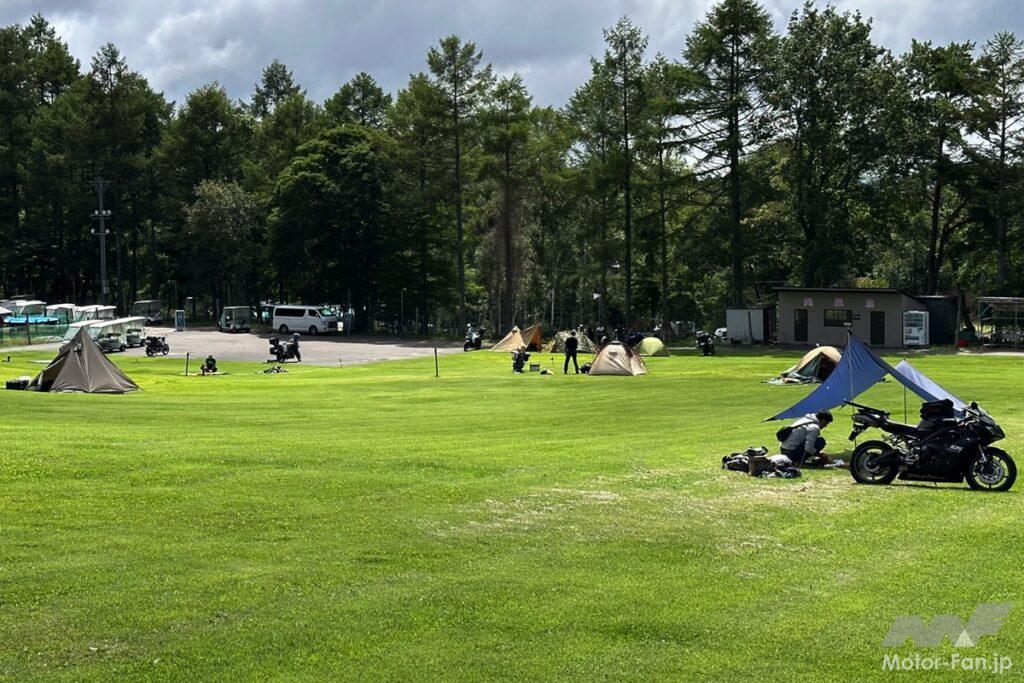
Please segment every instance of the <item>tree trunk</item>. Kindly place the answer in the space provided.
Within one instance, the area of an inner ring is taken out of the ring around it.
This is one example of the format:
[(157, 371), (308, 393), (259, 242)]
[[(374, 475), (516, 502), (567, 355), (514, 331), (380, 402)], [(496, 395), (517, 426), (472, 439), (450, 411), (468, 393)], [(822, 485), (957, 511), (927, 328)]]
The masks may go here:
[(728, 186), (730, 210), (732, 290), (732, 304), (742, 307), (744, 286), (741, 220), (741, 190), (739, 174), (740, 148), (740, 130), (738, 106), (736, 103), (738, 95), (738, 50), (734, 36), (731, 54), (729, 91), (730, 95), (730, 109), (728, 117), (728, 151), (729, 163)]
[(664, 151), (659, 147), (658, 153), (659, 199), (660, 248), (661, 254), (661, 296), (662, 340), (666, 341), (670, 338), (669, 301), (669, 280), (666, 211), (665, 182)]
[(927, 269), (926, 294), (935, 294), (938, 288), (938, 280), (941, 264), (938, 257), (941, 222), (942, 191), (943, 187), (942, 171), (945, 137), (945, 132), (941, 131), (938, 142), (938, 153), (935, 168), (935, 184), (931, 200), (929, 249), (927, 257)]
[(624, 174), (623, 180), (624, 198), (625, 277), (625, 325), (628, 330), (632, 328), (633, 320), (632, 295), (632, 217), (631, 194), (631, 159), (629, 141), (629, 76), (627, 55), (624, 47), (621, 55), (623, 72), (623, 89), (622, 100), (623, 122)]
[(464, 252), (463, 206), (462, 191), (462, 171), (460, 117), (458, 94), (458, 81), (454, 86), (453, 108), (456, 197), (457, 259), (457, 273), (459, 297), (459, 331), (465, 330), (466, 320), (465, 310), (466, 298)]

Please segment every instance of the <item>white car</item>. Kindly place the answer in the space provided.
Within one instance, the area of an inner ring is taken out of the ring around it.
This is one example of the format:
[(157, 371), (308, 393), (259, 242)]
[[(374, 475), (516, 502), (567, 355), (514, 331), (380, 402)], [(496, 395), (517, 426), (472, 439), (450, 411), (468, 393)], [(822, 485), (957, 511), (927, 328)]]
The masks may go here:
[(273, 328), (283, 335), (292, 332), (296, 332), (314, 335), (338, 330), (338, 321), (331, 316), (327, 316), (317, 307), (298, 304), (300, 305), (281, 305), (274, 308), (272, 323)]

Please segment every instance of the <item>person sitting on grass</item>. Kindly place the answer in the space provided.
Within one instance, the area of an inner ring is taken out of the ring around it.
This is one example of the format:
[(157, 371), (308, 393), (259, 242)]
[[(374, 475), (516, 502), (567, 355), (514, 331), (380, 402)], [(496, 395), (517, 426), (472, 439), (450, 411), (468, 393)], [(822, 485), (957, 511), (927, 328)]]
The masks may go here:
[(788, 457), (798, 466), (802, 466), (811, 457), (813, 462), (821, 461), (820, 464), (827, 464), (830, 460), (823, 453), (827, 441), (821, 436), (821, 430), (829, 425), (834, 420), (831, 412), (826, 410), (815, 413), (809, 413), (796, 421), (790, 426), (779, 431), (781, 439), (780, 452)]
[(201, 367), (201, 375), (213, 374), (217, 374), (217, 367), (215, 358), (211, 354), (207, 358)]

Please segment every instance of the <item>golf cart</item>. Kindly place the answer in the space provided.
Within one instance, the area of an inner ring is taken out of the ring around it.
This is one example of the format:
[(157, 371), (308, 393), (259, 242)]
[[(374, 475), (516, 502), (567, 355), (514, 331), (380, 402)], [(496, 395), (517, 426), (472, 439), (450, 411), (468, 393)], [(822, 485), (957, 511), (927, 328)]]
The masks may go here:
[(223, 332), (249, 332), (251, 328), (252, 314), (251, 310), (249, 306), (229, 306), (223, 308), (218, 323), (218, 331)]
[(162, 302), (159, 300), (141, 300), (133, 303), (131, 311), (132, 316), (144, 317), (147, 324), (158, 324), (162, 323)]

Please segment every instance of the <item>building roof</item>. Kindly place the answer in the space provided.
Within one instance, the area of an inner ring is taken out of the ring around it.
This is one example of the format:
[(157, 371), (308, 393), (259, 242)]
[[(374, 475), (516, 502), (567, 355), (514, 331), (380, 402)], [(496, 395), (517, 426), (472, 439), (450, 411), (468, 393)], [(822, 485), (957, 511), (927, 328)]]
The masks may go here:
[(850, 293), (873, 294), (892, 294), (904, 296), (920, 301), (915, 296), (907, 294), (901, 290), (892, 288), (870, 287), (809, 287), (787, 286), (775, 287), (775, 291), (802, 292), (831, 292)]
[(900, 294), (904, 293), (899, 290), (891, 288), (862, 287), (810, 287), (788, 286), (781, 286), (774, 288), (778, 291), (784, 291), (807, 292), (812, 291), (835, 292), (881, 293)]

